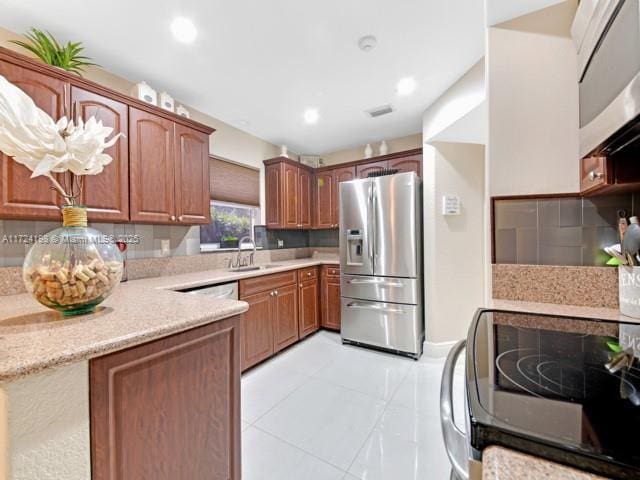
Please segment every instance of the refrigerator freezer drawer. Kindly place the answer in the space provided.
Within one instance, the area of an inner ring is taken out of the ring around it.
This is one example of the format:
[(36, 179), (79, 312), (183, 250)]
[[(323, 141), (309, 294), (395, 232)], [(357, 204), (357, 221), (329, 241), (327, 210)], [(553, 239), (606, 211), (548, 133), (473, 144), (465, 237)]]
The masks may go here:
[(413, 304), (419, 304), (421, 298), (420, 283), (417, 279), (382, 277), (363, 276), (343, 274), (341, 277), (341, 296), (358, 299), (386, 302)]
[(418, 356), (422, 353), (422, 344), (424, 331), (421, 310), (418, 306), (365, 301), (347, 298), (341, 298), (341, 312), (342, 318), (341, 333), (343, 340), (355, 342)]

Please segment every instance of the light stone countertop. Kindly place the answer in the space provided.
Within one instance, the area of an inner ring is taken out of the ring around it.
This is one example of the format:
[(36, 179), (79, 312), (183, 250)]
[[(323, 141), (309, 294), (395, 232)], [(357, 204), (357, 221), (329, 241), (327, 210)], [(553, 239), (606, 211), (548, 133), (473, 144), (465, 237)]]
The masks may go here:
[(605, 480), (604, 478), (539, 458), (497, 446), (487, 447), (483, 452), (482, 480), (538, 480), (542, 479), (551, 480)]
[(214, 299), (172, 291), (220, 283), (323, 264), (338, 265), (337, 261), (330, 259), (299, 259), (275, 262), (279, 267), (249, 272), (230, 272), (225, 269), (197, 272), (172, 276), (151, 278), (122, 283), (115, 289), (114, 293), (99, 306), (94, 314), (65, 318), (60, 314), (42, 306), (28, 294), (0, 296), (0, 382), (7, 382), (48, 369), (100, 356), (242, 313), (248, 309), (248, 305), (242, 301)]
[(591, 307), (532, 302), (509, 300), (493, 299), (485, 305), (485, 308), (537, 314), (569, 316), (580, 318), (632, 323), (640, 323), (640, 319), (629, 317), (622, 314), (618, 309), (599, 307)]

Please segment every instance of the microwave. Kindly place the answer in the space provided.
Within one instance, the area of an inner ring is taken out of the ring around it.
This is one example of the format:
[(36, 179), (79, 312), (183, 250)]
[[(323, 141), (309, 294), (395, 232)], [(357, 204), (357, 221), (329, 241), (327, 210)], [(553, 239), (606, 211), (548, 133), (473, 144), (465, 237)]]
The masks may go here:
[(582, 0), (577, 10), (571, 31), (578, 54), (580, 147), (581, 158), (588, 156), (610, 156), (621, 153), (629, 154), (637, 150), (640, 154), (640, 0)]

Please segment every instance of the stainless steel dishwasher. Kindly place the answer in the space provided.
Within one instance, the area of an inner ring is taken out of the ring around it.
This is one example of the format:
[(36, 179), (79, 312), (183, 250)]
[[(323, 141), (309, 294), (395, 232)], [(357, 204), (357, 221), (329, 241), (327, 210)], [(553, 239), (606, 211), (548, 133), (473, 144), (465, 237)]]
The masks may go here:
[(229, 283), (210, 285), (181, 290), (181, 292), (200, 295), (205, 295), (214, 299), (225, 299), (238, 300), (238, 282), (229, 282)]

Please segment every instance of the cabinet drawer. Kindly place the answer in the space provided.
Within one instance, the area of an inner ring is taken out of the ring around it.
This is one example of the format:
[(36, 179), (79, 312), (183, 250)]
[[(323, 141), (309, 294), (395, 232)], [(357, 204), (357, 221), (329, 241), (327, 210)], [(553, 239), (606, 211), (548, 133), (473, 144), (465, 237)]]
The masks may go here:
[(267, 275), (241, 280), (240, 279), (239, 286), (240, 297), (274, 289), (280, 287), (297, 283), (297, 271), (295, 270), (290, 271)]
[(326, 277), (332, 277), (339, 278), (340, 276), (340, 267), (338, 266), (326, 266), (326, 265), (322, 267), (322, 275)]
[(610, 183), (610, 165), (606, 157), (586, 157), (581, 160), (580, 173), (580, 188), (582, 193), (597, 190)]
[(298, 277), (300, 282), (301, 282), (318, 278), (318, 272), (317, 267), (309, 267), (307, 268), (299, 269), (298, 272)]

